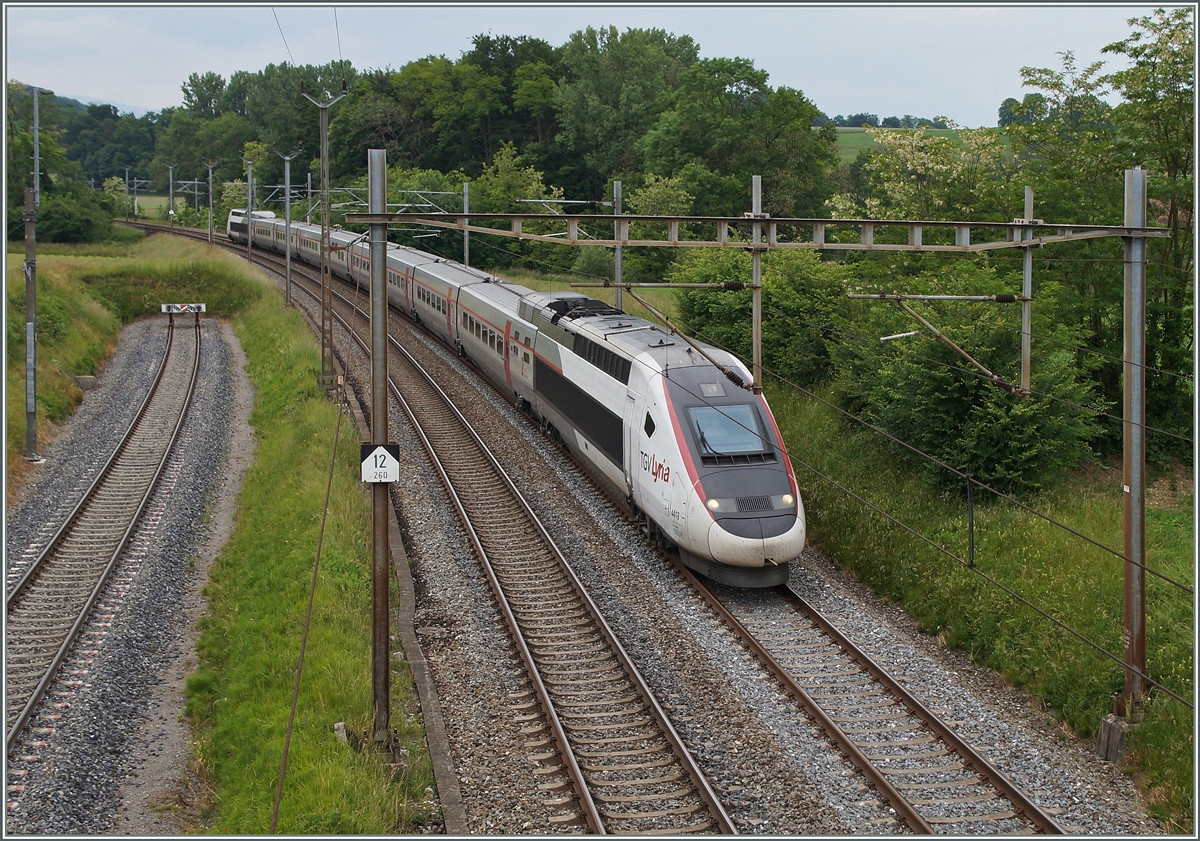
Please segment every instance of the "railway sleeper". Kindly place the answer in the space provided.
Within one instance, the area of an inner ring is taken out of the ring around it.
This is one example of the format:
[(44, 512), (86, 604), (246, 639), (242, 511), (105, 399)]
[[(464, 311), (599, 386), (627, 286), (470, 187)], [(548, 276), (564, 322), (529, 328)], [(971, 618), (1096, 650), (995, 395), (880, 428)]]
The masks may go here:
[(676, 789), (671, 791), (649, 794), (626, 796), (616, 795), (592, 794), (595, 800), (606, 803), (635, 803), (651, 801), (677, 799), (684, 799), (694, 796), (695, 792), (691, 789)]
[[(573, 740), (577, 745), (596, 746), (608, 744), (648, 743), (661, 740), (660, 734), (654, 730), (643, 733), (637, 733), (626, 736), (598, 739), (577, 738)], [(666, 750), (667, 746), (663, 743), (658, 746), (658, 750)]]
[(682, 779), (682, 774), (675, 772), (674, 773), (662, 776), (650, 778), (607, 780), (589, 780), (589, 784), (595, 786), (631, 786), (660, 784), (670, 782), (674, 782)]
[(928, 823), (941, 825), (982, 821), (995, 822), (1015, 818), (1016, 814), (1010, 810), (1003, 811), (984, 815), (965, 817), (938, 817), (924, 818)]
[[(601, 808), (600, 813), (605, 817), (617, 820), (629, 821), (646, 820), (692, 814), (704, 808), (702, 804), (687, 805), (669, 809), (651, 812), (620, 812)], [(643, 831), (639, 830), (639, 834)]]

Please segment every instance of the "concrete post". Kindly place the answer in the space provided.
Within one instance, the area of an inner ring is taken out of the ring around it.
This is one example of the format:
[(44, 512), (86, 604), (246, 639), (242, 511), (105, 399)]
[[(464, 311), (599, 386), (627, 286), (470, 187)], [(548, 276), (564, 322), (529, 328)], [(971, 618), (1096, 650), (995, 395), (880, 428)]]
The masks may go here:
[[(616, 284), (615, 303), (617, 309), (623, 309), (623, 290), (620, 284), (623, 283), (622, 246), (616, 245), (614, 252), (614, 280)], [(613, 181), (613, 212), (614, 217), (622, 215), (622, 181)], [(614, 221), (614, 239), (620, 239), (620, 223)]]
[[(1021, 354), (1020, 388), (1028, 394), (1031, 378), (1031, 331), (1032, 309), (1032, 247), (1024, 247), (1023, 252), (1023, 279), (1022, 294), (1025, 299), (1022, 303)], [(1027, 223), (1033, 221), (1034, 192), (1032, 186), (1025, 186), (1024, 218)], [(1033, 230), (1027, 227), (1024, 234), (1025, 239), (1033, 239)]]
[(26, 386), (26, 436), (24, 457), (30, 462), (41, 462), (41, 458), (37, 453), (36, 380), (36, 191), (29, 187), (26, 191), (23, 217), (25, 229), (25, 259), (24, 264), (25, 286), (25, 364)]
[[(756, 220), (752, 226), (752, 242), (755, 247), (752, 250), (752, 269), (753, 317), (752, 332), (753, 358), (753, 390), (755, 394), (762, 394), (762, 300), (761, 277), (761, 253), (757, 247), (761, 241), (761, 224)], [(762, 199), (761, 176), (756, 174), (752, 179), (752, 216), (757, 220), (762, 212)]]
[[(1145, 429), (1146, 417), (1145, 394), (1145, 237), (1124, 237), (1124, 450), (1123, 469), (1125, 553), (1126, 558), (1124, 581), (1124, 652), (1126, 664), (1144, 674), (1146, 669), (1145, 632), (1146, 628), (1145, 605)], [(1125, 202), (1124, 225), (1134, 228), (1145, 228), (1147, 214), (1146, 171), (1139, 167), (1125, 172)], [(1130, 669), (1126, 669), (1124, 690), (1116, 706), (1116, 713), (1130, 716), (1146, 695), (1145, 679)]]
[[(373, 742), (390, 744), (389, 585), (390, 556), (389, 539), (389, 485), (377, 482), (372, 485), (373, 521), (372, 604)], [(372, 404), (371, 428), (372, 444), (388, 444), (387, 349), (386, 223), (372, 223), (370, 227)], [(386, 213), (386, 150), (372, 149), (368, 151), (369, 213), (379, 215)]]

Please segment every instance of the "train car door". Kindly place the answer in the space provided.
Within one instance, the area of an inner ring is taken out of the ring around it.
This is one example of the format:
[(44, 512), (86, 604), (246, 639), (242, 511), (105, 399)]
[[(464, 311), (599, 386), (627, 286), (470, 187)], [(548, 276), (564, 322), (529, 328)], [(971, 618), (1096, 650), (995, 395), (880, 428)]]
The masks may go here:
[(624, 451), (623, 466), (627, 492), (632, 500), (634, 482), (636, 478), (638, 469), (637, 461), (639, 456), (639, 441), (637, 420), (640, 415), (641, 399), (635, 393), (627, 393), (623, 421), (623, 441)]
[(678, 470), (674, 474), (670, 489), (669, 522), (671, 537), (678, 542), (682, 540), (686, 530), (689, 490), (686, 471)]

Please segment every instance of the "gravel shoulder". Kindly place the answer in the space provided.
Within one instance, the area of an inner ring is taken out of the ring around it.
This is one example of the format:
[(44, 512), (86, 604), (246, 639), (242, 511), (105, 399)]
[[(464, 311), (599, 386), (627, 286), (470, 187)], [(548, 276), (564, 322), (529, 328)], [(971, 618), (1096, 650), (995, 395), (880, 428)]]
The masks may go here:
[[(247, 419), (255, 398), (238, 341), (227, 320), (205, 320), (200, 383), (181, 444), (151, 505), (161, 512), (154, 523), (139, 528), (131, 555), (114, 575), (122, 586), (109, 588), (98, 611), (112, 617), (92, 655), (73, 654), (68, 662), (86, 675), (36, 761), (24, 766), (23, 791), (6, 814), (6, 834), (71, 834), (170, 835), (199, 830), (198, 817), (189, 805), (203, 797), (190, 770), (190, 732), (183, 715), (185, 677), (195, 668), (193, 626), (204, 610), (201, 594), (208, 567), (233, 528), (241, 478), (253, 455), (254, 439)], [(54, 527), (103, 464), (143, 398), (165, 335), (164, 321), (152, 317), (127, 326), (99, 382), (45, 453), (48, 462), (6, 511), (6, 553), (8, 572), (18, 567), (32, 535)]]

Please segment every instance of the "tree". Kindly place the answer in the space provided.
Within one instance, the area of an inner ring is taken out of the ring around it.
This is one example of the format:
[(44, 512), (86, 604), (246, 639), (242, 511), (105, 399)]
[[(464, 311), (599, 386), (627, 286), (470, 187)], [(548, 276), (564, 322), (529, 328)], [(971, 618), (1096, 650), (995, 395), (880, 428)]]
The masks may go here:
[(554, 84), (562, 74), (560, 51), (541, 39), (519, 36), (480, 34), (472, 39), (474, 48), (462, 56), (461, 63), (474, 65), (500, 83), (500, 106), (489, 115), (490, 130), (495, 143), (506, 141), (514, 143), (520, 153), (533, 143), (545, 143), (553, 133)]
[(574, 172), (568, 187), (581, 198), (599, 199), (612, 174), (636, 169), (637, 158), (634, 146), (668, 104), (669, 94), (678, 87), (683, 71), (697, 60), (698, 47), (689, 36), (675, 36), (658, 29), (628, 29), (622, 34), (612, 27), (597, 30), (591, 27), (573, 34), (562, 50), (564, 76), (558, 87), (557, 109), (561, 143), (582, 160), (582, 167)]
[(845, 122), (847, 126), (854, 127), (872, 126), (879, 127), (879, 117), (875, 114), (863, 112), (861, 113), (853, 114), (846, 118)]
[[(832, 353), (836, 315), (846, 307), (845, 291), (853, 276), (843, 264), (822, 261), (812, 251), (772, 251), (763, 260), (763, 367), (777, 376), (806, 388), (826, 381), (833, 374)], [(737, 292), (685, 291), (679, 297), (679, 313), (689, 333), (727, 349), (747, 360), (752, 357), (752, 294), (749, 289)], [(670, 282), (685, 283), (749, 282), (751, 274), (751, 256), (743, 252), (724, 249), (690, 249), (668, 275)]]
[[(671, 103), (636, 146), (650, 172), (663, 176), (680, 174), (688, 164), (698, 164), (709, 172), (731, 177), (732, 190), (712, 212), (720, 216), (738, 212), (745, 201), (746, 189), (753, 174), (764, 176), (764, 210), (775, 215), (816, 215), (830, 192), (827, 176), (836, 164), (833, 148), (836, 135), (831, 127), (813, 131), (812, 121), (820, 113), (800, 92), (784, 87), (774, 90), (767, 84), (767, 72), (756, 69), (748, 59), (702, 59), (684, 71), (679, 89), (672, 95)], [(712, 196), (710, 190), (692, 194)]]
[(993, 129), (964, 129), (956, 126), (956, 138), (930, 134), (926, 127), (911, 129), (890, 129), (867, 127), (866, 132), (880, 146), (862, 157), (862, 168), (869, 186), (868, 196), (862, 207), (839, 205), (838, 215), (862, 215), (876, 219), (961, 219), (965, 221), (989, 220), (997, 221), (1012, 217), (1009, 211), (1011, 175), (1004, 160), (1005, 150), (999, 133)]
[[(1151, 366), (1171, 371), (1189, 371), (1194, 337), (1192, 282), (1194, 270), (1194, 95), (1195, 49), (1192, 10), (1183, 8), (1170, 10), (1156, 9), (1152, 16), (1131, 19), (1128, 24), (1136, 30), (1125, 40), (1107, 45), (1103, 52), (1125, 55), (1133, 61), (1129, 68), (1102, 77), (1124, 98), (1113, 116), (1120, 135), (1118, 144), (1128, 150), (1127, 156), (1150, 170), (1149, 187), (1152, 223), (1167, 227), (1170, 238), (1148, 240), (1147, 303), (1147, 352)], [(1191, 383), (1150, 370), (1147, 385), (1147, 411), (1157, 424), (1186, 437), (1191, 432), (1193, 388)], [(1184, 443), (1168, 444), (1159, 436), (1154, 436), (1156, 452), (1185, 458), (1189, 450)]]
[[(837, 373), (834, 389), (840, 406), (958, 470), (970, 465), (979, 480), (1007, 492), (1030, 493), (1056, 480), (1064, 468), (1075, 465), (1090, 453), (1089, 442), (1100, 432), (1096, 421), (1071, 403), (1104, 409), (1108, 406), (1092, 393), (1091, 382), (1068, 347), (1081, 341), (1080, 329), (1062, 320), (1057, 310), (1053, 285), (1047, 282), (1034, 312), (1033, 333), (1055, 340), (1033, 342), (1032, 397), (1025, 400), (976, 375), (955, 351), (927, 334), (884, 344), (877, 338), (921, 328), (901, 309), (878, 301), (856, 302), (834, 321), (840, 339), (830, 348)], [(982, 364), (1012, 382), (1019, 371), (1019, 311), (1015, 308), (960, 301), (909, 304)], [(928, 260), (925, 270), (904, 277), (904, 290), (912, 293), (980, 295), (1019, 288), (1020, 276), (979, 262), (955, 261), (948, 265)], [(962, 488), (959, 477), (897, 445), (894, 452), (946, 490)], [(876, 273), (860, 275), (865, 288), (885, 288), (905, 266), (890, 265), (884, 260), (859, 265)]]
[[(664, 177), (651, 174), (646, 175), (641, 185), (633, 188), (624, 199), (623, 211), (636, 215), (688, 215), (694, 211), (694, 197), (684, 185), (681, 177)], [(623, 275), (645, 281), (657, 281), (664, 278), (677, 255), (675, 248), (636, 248), (623, 251)], [(630, 223), (630, 236), (635, 239), (649, 239), (662, 237), (665, 233), (661, 224), (656, 226), (650, 223)]]
[(417, 164), (429, 139), (430, 124), (418, 116), (396, 93), (396, 74), (386, 71), (370, 71), (359, 76), (351, 93), (330, 121), (330, 135), (337, 138), (337, 144), (331, 144), (330, 171), (334, 180), (345, 180), (365, 173), (367, 166), (365, 150), (373, 147), (386, 150), (389, 165), (411, 167)]
[(546, 143), (552, 134), (554, 125), (555, 82), (550, 66), (541, 61), (525, 63), (515, 70), (513, 82), (513, 111), (526, 113), (533, 120), (536, 127), (536, 138), (538, 143)]
[(225, 80), (219, 73), (207, 72), (203, 74), (191, 73), (182, 87), (185, 108), (202, 118), (213, 119), (221, 114), (220, 105), (226, 86)]

